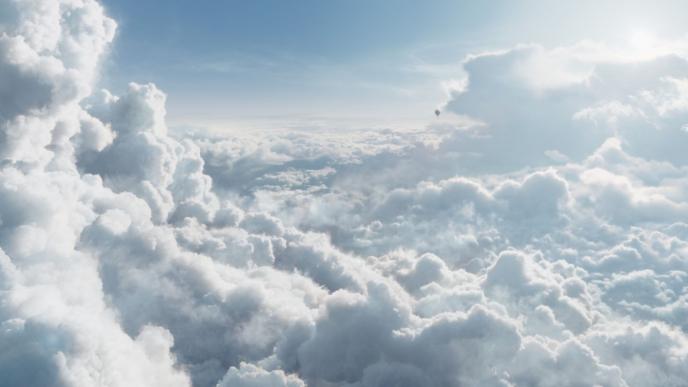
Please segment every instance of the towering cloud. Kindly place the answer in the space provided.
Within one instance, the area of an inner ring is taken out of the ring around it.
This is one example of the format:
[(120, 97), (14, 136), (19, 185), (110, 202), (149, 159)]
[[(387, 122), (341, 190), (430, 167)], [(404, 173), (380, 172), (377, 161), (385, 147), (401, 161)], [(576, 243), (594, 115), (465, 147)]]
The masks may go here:
[(153, 85), (131, 84), (123, 95), (92, 90), (100, 61), (115, 33), (115, 24), (94, 0), (0, 1), (0, 386), (289, 386), (673, 386), (684, 386), (688, 377), (688, 222), (688, 162), (684, 150), (688, 144), (688, 63), (680, 51), (634, 59), (600, 46), (581, 45), (553, 50), (531, 45), (468, 58), (464, 65), (468, 77), (465, 88), (453, 93), (446, 107), (478, 124), (445, 131), (303, 132), (225, 138), (171, 135), (165, 124), (165, 94)]

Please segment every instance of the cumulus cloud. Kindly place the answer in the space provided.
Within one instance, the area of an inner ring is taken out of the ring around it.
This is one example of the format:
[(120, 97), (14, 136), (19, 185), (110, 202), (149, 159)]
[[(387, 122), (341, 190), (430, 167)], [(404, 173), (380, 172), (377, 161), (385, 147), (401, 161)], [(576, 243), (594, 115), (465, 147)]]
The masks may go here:
[(464, 68), (468, 74), (468, 84), (466, 88), (454, 92), (446, 107), (453, 112), (470, 116), (485, 123), (487, 129), (460, 136), (452, 146), (478, 153), (477, 165), (489, 170), (503, 170), (515, 166), (536, 166), (546, 164), (553, 153), (578, 161), (593, 152), (608, 137), (617, 136), (632, 153), (653, 159), (666, 160), (683, 165), (687, 162), (682, 151), (688, 141), (688, 137), (682, 127), (688, 121), (685, 102), (685, 80), (688, 75), (688, 63), (681, 53), (667, 52), (655, 57), (629, 58), (598, 45), (581, 44), (570, 47), (547, 49), (536, 45), (522, 46), (506, 51), (472, 56), (465, 61)]
[(170, 133), (165, 122), (165, 94), (154, 85), (131, 84), (122, 95), (93, 90), (99, 63), (114, 35), (115, 25), (95, 0), (0, 1), (0, 348), (0, 386), (363, 386), (683, 386), (687, 378), (688, 196), (686, 142), (688, 62), (680, 51), (639, 58), (620, 55), (604, 47), (586, 44), (553, 49), (531, 45), (469, 57), (463, 64), (468, 78), (446, 103), (449, 110), (470, 117), (466, 126), (409, 131), (256, 133), (228, 138)]
[(220, 387), (230, 386), (235, 387), (305, 387), (304, 382), (292, 375), (285, 375), (283, 371), (279, 370), (269, 372), (260, 368), (250, 364), (242, 363), (239, 368), (233, 367), (226, 374), (218, 385)]

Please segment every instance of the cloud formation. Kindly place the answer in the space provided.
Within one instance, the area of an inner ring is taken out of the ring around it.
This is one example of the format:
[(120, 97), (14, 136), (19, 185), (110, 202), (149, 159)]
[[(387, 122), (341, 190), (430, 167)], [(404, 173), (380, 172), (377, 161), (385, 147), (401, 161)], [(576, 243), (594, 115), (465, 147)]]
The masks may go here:
[(464, 64), (468, 80), (447, 102), (447, 108), (480, 124), (413, 131), (260, 133), (229, 138), (171, 133), (165, 125), (165, 94), (153, 85), (131, 84), (123, 95), (92, 90), (100, 61), (117, 28), (94, 0), (41, 0), (30, 2), (2, 0), (0, 27), (0, 344), (0, 386), (381, 386), (684, 386), (688, 368), (688, 274), (688, 160), (683, 151), (688, 143), (688, 64), (682, 52), (639, 58), (622, 57), (603, 47), (581, 45), (556, 49), (528, 46), (470, 57)]

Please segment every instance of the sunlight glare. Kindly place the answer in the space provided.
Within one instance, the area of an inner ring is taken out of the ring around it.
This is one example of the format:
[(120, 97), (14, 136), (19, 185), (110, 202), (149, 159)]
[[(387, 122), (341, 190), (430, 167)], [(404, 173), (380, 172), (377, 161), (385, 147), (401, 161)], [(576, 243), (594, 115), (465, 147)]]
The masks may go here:
[(654, 35), (650, 32), (646, 30), (642, 30), (638, 29), (631, 32), (628, 39), (629, 44), (631, 48), (637, 51), (644, 52), (651, 51), (655, 48), (656, 44), (656, 39)]

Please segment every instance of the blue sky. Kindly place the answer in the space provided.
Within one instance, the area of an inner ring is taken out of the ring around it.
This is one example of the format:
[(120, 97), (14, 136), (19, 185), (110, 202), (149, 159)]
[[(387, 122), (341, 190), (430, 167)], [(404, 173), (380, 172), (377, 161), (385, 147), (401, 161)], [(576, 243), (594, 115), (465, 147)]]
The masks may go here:
[(445, 100), (444, 84), (450, 79), (462, 77), (460, 61), (469, 53), (510, 47), (519, 43), (536, 42), (550, 47), (571, 44), (585, 39), (623, 45), (635, 31), (650, 30), (653, 35), (670, 38), (680, 35), (688, 17), (683, 13), (670, 12), (678, 2), (666, 1), (653, 4), (639, 1), (582, 1), (573, 3), (527, 1), (519, 2), (503, 1), (481, 2), (474, 1), (346, 0), (318, 1), (312, 0), (196, 1), (106, 0), (105, 5), (119, 23), (118, 36), (109, 58), (104, 85), (116, 90), (129, 81), (154, 82), (169, 95), (169, 121), (174, 126), (237, 128), (256, 126), (328, 125), (343, 126), (418, 126), (431, 118), (432, 111)]

